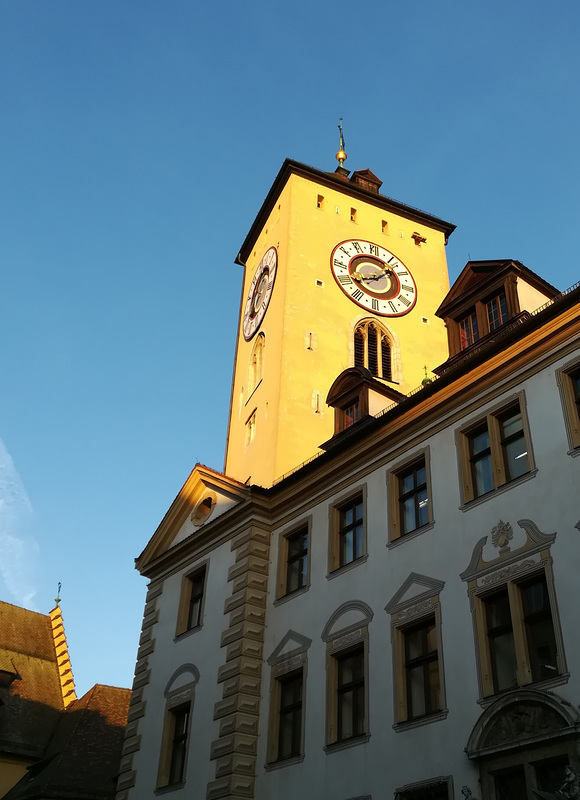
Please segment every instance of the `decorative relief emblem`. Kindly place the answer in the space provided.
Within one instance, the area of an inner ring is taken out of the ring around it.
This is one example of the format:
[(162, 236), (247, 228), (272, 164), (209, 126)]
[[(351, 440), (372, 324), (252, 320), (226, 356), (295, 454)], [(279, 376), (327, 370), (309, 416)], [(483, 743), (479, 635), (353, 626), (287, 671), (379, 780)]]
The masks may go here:
[(350, 633), (332, 640), (332, 650), (341, 649), (357, 642), (361, 641), (363, 638), (363, 634), (359, 629)]
[(424, 614), (432, 609), (435, 604), (432, 598), (429, 598), (414, 605), (399, 611), (397, 615), (397, 622), (403, 621)]
[(509, 542), (513, 537), (513, 530), (511, 524), (503, 522), (504, 521), (500, 519), (499, 523), (494, 526), (491, 531), (492, 544), (499, 549), (500, 555), (510, 552)]
[(527, 703), (518, 703), (515, 707), (511, 707), (495, 721), (485, 737), (484, 746), (500, 745), (535, 736), (544, 735), (562, 729), (565, 725), (564, 720), (552, 709), (544, 705)]
[(541, 559), (538, 556), (510, 565), (478, 579), (477, 582), (478, 587), (486, 587), (500, 582), (509, 580), (518, 574), (536, 566)]

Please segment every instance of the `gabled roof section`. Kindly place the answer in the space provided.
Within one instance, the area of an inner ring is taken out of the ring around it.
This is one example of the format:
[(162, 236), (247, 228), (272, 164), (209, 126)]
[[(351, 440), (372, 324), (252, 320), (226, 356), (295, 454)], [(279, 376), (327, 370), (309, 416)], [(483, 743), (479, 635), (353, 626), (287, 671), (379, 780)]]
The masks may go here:
[(381, 186), (382, 182), (370, 169), (366, 168), (366, 169), (354, 171), (350, 178), (350, 182), (363, 188), (373, 192), (378, 193)]
[(131, 690), (97, 684), (61, 714), (46, 752), (41, 760), (31, 765), (26, 776), (5, 796), (7, 800), (43, 800), (47, 797), (56, 798), (83, 798), (87, 800), (113, 800), (116, 792), (116, 778), (118, 774)]
[(382, 381), (373, 377), (370, 371), (363, 367), (351, 367), (343, 371), (334, 381), (327, 395), (326, 402), (331, 407), (340, 407), (342, 401), (345, 400), (354, 393), (363, 389), (367, 388), (384, 396), (397, 403), (406, 398), (406, 396)]
[(150, 562), (179, 542), (192, 535), (199, 529), (249, 497), (249, 489), (242, 483), (199, 463), (194, 468), (147, 545), (136, 561), (136, 567), (140, 572), (144, 571)]
[(550, 284), (519, 261), (510, 259), (480, 261), (468, 261), (436, 312), (437, 316), (441, 318), (453, 317), (457, 310), (464, 306), (470, 306), (481, 294), (485, 294), (488, 287), (491, 289), (495, 283), (510, 273), (514, 274), (551, 299), (559, 294), (559, 290)]
[(378, 187), (368, 189), (361, 185), (361, 181), (346, 180), (339, 175), (322, 171), (290, 159), (286, 159), (272, 185), (238, 253), (234, 262), (243, 266), (251, 252), (256, 240), (284, 187), (292, 175), (298, 175), (318, 184), (341, 192), (349, 197), (358, 198), (370, 204), (417, 222), (444, 233), (446, 238), (454, 231), (456, 226), (439, 218), (394, 200), (378, 193), (381, 182), (369, 169), (353, 173), (370, 179), (371, 184), (378, 181)]

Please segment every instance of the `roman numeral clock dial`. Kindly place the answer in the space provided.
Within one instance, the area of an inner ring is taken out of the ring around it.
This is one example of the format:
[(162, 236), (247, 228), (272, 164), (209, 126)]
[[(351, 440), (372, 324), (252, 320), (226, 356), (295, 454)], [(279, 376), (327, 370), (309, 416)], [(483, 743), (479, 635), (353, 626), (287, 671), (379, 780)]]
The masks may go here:
[(260, 326), (268, 307), (274, 286), (277, 268), (277, 251), (275, 247), (270, 247), (263, 256), (256, 270), (249, 289), (244, 311), (242, 328), (245, 340), (250, 342)]
[(414, 307), (417, 296), (417, 288), (410, 271), (393, 253), (378, 245), (364, 240), (347, 240), (336, 245), (331, 254), (331, 268), (335, 279), (342, 291), (361, 307), (378, 315), (393, 317), (405, 315)]

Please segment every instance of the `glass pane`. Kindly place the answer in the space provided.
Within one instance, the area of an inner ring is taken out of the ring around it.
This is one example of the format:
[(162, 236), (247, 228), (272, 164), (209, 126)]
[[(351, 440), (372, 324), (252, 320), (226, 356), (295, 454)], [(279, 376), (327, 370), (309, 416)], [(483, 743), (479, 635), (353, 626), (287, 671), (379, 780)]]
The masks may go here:
[(418, 522), (418, 526), (422, 526), (428, 522), (428, 505), (427, 490), (425, 489), (418, 492), (418, 513), (419, 517)]
[(470, 436), (471, 446), (471, 451), (472, 455), (476, 455), (490, 448), (489, 434), (487, 428), (483, 429), (483, 430), (476, 432)]
[(415, 502), (414, 495), (404, 501), (401, 507), (401, 520), (403, 533), (407, 533), (416, 529), (417, 525), (416, 525)]
[(521, 415), (518, 410), (511, 415), (503, 419), (501, 423), (502, 427), (502, 435), (504, 439), (508, 437), (523, 431), (523, 424)]
[(498, 774), (495, 777), (495, 791), (497, 800), (528, 800), (528, 794), (526, 784), (524, 766), (518, 766), (514, 768)]
[(527, 447), (522, 433), (521, 437), (510, 441), (504, 445), (507, 475), (509, 479), (513, 479), (528, 472)]
[(363, 532), (362, 525), (358, 525), (355, 529), (355, 547), (354, 558), (359, 558), (362, 556), (363, 548), (362, 546), (363, 542)]
[(286, 591), (291, 592), (299, 588), (304, 585), (302, 577), (303, 573), (302, 566), (302, 559), (298, 559), (288, 563), (287, 576), (287, 582)]
[(435, 711), (441, 709), (440, 688), (440, 681), (438, 660), (429, 661), (428, 668), (429, 707), (429, 711)]
[(351, 691), (341, 693), (339, 700), (339, 737), (343, 739), (351, 737), (354, 735), (353, 721), (353, 692)]
[(526, 625), (527, 640), (529, 655), (532, 671), (532, 677), (534, 681), (545, 680), (558, 675), (558, 669), (556, 655), (556, 646), (553, 625), (550, 615), (532, 622), (528, 621)]
[(492, 665), (495, 679), (494, 682), (496, 691), (501, 691), (512, 688), (517, 687), (516, 663), (516, 659), (513, 633), (510, 631), (493, 637), (491, 641), (491, 649)]
[(534, 764), (537, 784), (539, 789), (546, 792), (555, 792), (561, 788), (566, 778), (565, 770), (569, 760), (565, 754), (552, 759), (548, 759)]
[(412, 629), (405, 632), (406, 655), (406, 659), (408, 662), (420, 657), (424, 654), (424, 645), (423, 628), (417, 628), (413, 630)]
[(487, 617), (488, 630), (492, 631), (494, 629), (505, 626), (511, 627), (511, 615), (507, 590), (485, 600)]
[(493, 489), (493, 479), (491, 453), (472, 461), (475, 493), (477, 498)]
[(420, 716), (426, 714), (424, 674), (424, 668), (422, 665), (412, 669), (407, 670), (407, 678), (408, 684), (407, 688), (408, 694), (408, 714), (409, 718)]

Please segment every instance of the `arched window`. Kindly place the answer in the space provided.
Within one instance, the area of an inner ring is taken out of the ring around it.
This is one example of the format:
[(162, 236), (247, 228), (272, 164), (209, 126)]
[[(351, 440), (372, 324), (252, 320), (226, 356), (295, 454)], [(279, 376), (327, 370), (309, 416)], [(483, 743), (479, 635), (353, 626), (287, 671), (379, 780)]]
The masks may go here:
[(360, 323), (356, 328), (354, 334), (354, 362), (356, 367), (366, 367), (374, 377), (378, 377), (387, 380), (392, 380), (391, 345), (389, 337), (383, 328), (373, 320), (367, 320)]
[(261, 332), (256, 338), (249, 361), (248, 378), (248, 395), (249, 397), (262, 379), (263, 375), (263, 362), (265, 342), (265, 335)]

